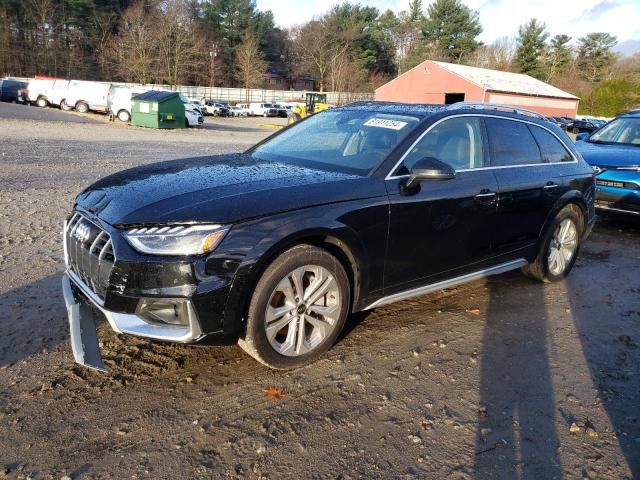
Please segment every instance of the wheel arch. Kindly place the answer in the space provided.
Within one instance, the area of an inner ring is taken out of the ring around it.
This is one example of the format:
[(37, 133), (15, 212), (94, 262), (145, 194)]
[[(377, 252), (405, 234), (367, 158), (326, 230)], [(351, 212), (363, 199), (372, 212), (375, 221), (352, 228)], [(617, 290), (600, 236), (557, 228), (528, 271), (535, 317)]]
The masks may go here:
[(351, 291), (351, 308), (356, 305), (360, 297), (360, 291), (362, 284), (362, 253), (354, 234), (350, 235), (346, 229), (338, 230), (326, 228), (316, 228), (297, 232), (286, 237), (277, 242), (261, 255), (253, 269), (253, 283), (250, 289), (251, 295), (261, 275), (272, 262), (280, 255), (289, 249), (298, 245), (307, 244), (323, 249), (335, 257), (345, 270), (349, 279)]
[(272, 244), (262, 252), (256, 255), (254, 262), (241, 274), (242, 278), (238, 278), (237, 271), (232, 290), (236, 290), (233, 295), (228, 298), (225, 310), (225, 333), (232, 335), (243, 335), (249, 305), (256, 286), (265, 270), (281, 254), (298, 245), (307, 244), (323, 249), (335, 257), (346, 271), (351, 292), (350, 299), (350, 312), (355, 311), (360, 300), (363, 287), (363, 280), (366, 276), (361, 267), (366, 264), (354, 233), (350, 234), (348, 229), (312, 228), (293, 233)]
[(583, 220), (582, 230), (583, 234), (586, 230), (589, 219), (589, 210), (586, 199), (582, 193), (576, 190), (566, 193), (558, 199), (548, 214), (539, 236), (538, 247), (540, 242), (544, 238), (553, 220), (562, 209), (568, 206), (575, 209), (581, 215)]

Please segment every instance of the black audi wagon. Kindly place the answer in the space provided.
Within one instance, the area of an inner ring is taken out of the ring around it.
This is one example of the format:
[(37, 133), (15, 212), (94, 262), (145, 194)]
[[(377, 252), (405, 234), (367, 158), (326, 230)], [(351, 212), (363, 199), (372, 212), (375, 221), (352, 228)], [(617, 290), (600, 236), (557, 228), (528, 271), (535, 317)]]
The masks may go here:
[(69, 314), (73, 352), (77, 362), (104, 370), (99, 350), (93, 312), (101, 312), (115, 332), (171, 342), (239, 343), (246, 352), (264, 364), (277, 369), (297, 368), (316, 359), (335, 343), (349, 314), (515, 269), (544, 283), (561, 280), (572, 270), (581, 243), (589, 233), (594, 220), (594, 174), (562, 130), (537, 113), (493, 104), (460, 104), (445, 106), (365, 102), (328, 110), (287, 127), (242, 154), (182, 159), (135, 168), (104, 178), (80, 193), (64, 227), (65, 273), (62, 284)]

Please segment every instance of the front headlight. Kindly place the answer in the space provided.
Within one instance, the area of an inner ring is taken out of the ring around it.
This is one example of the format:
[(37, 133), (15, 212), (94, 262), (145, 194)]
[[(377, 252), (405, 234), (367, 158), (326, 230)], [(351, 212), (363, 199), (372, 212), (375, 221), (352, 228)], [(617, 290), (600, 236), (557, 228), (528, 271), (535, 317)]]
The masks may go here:
[(228, 230), (220, 225), (199, 225), (195, 226), (175, 226), (134, 228), (123, 233), (126, 239), (134, 249), (141, 253), (160, 255), (194, 255), (207, 253), (213, 251), (218, 245)]

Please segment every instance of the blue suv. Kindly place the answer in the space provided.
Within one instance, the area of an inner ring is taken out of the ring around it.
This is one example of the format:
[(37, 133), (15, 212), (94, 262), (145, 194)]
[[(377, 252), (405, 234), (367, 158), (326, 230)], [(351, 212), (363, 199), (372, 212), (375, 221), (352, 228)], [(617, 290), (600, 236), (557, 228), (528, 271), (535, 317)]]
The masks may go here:
[(596, 209), (603, 212), (640, 216), (640, 110), (635, 110), (619, 116), (605, 126), (591, 134), (584, 133), (577, 136), (576, 148), (597, 173)]

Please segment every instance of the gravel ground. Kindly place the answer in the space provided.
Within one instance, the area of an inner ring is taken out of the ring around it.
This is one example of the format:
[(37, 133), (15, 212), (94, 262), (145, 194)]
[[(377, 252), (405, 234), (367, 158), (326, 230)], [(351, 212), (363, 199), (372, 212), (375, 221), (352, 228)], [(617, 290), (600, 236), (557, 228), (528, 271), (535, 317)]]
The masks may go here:
[[(109, 374), (99, 374), (73, 364), (60, 285), (62, 265), (60, 227), (77, 191), (102, 176), (124, 168), (160, 160), (243, 150), (272, 131), (258, 119), (209, 120), (201, 130), (159, 132), (106, 123), (97, 116), (99, 124), (0, 119), (0, 470), (0, 478), (195, 478), (414, 478), (465, 479), (640, 478), (640, 223), (617, 220), (601, 221), (583, 250), (569, 281), (552, 285), (537, 284), (515, 272), (355, 316), (338, 344), (319, 362), (292, 372), (274, 372), (259, 365), (235, 347), (197, 347), (165, 345), (115, 335), (102, 323), (99, 330)], [(285, 389), (282, 399), (267, 398), (262, 391), (270, 386)]]

